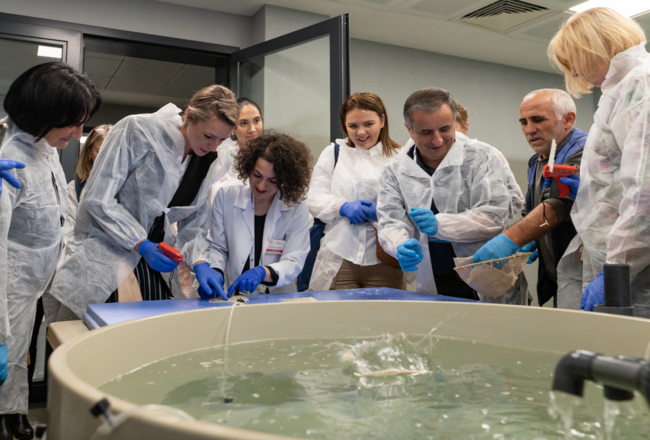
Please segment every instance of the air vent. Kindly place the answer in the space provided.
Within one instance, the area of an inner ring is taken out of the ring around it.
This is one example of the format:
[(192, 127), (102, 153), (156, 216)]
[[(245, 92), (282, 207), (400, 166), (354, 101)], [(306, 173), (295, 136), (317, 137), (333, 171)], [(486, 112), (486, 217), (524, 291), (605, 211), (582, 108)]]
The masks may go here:
[(518, 0), (500, 0), (491, 4), (453, 20), (478, 26), (501, 32), (506, 32), (523, 24), (531, 22), (559, 11)]

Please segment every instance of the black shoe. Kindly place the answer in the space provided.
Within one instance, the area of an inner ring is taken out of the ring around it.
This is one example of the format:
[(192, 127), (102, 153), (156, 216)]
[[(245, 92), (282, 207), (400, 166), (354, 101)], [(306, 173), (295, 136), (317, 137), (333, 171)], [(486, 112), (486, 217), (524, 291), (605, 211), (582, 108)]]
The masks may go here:
[(13, 440), (13, 435), (11, 427), (9, 421), (9, 416), (7, 415), (0, 415), (0, 440)]
[(13, 414), (8, 416), (9, 420), (15, 439), (20, 440), (29, 440), (33, 439), (34, 435), (34, 431), (29, 422), (26, 415), (20, 414)]

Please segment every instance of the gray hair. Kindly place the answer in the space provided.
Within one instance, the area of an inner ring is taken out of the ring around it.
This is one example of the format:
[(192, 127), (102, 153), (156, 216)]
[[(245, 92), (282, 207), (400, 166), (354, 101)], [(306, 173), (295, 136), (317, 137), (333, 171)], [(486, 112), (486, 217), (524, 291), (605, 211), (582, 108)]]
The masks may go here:
[(560, 120), (564, 118), (564, 116), (570, 112), (576, 113), (576, 107), (574, 101), (568, 93), (559, 89), (540, 89), (532, 92), (525, 96), (522, 102), (524, 102), (535, 97), (539, 94), (547, 95), (550, 98), (552, 106), (557, 118)]
[(412, 128), (412, 115), (414, 110), (417, 110), (425, 112), (432, 112), (436, 111), (446, 104), (450, 107), (453, 113), (453, 119), (455, 122), (457, 115), (457, 110), (456, 103), (452, 95), (446, 90), (439, 88), (425, 88), (412, 93), (406, 100), (403, 113), (405, 122), (409, 128)]

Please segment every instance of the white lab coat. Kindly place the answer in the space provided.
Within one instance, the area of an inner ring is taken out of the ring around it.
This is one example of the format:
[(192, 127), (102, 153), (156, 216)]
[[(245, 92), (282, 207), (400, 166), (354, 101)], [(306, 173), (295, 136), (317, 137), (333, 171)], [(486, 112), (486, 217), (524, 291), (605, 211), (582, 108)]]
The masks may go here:
[[(602, 94), (584, 150), (581, 165), (581, 183), (570, 215), (578, 234), (569, 246), (558, 266), (558, 304), (575, 308), (580, 302), (582, 291), (601, 271), (605, 263), (626, 264), (630, 265), (632, 303), (635, 308), (635, 316), (650, 318), (650, 201), (650, 64), (650, 57), (642, 43), (614, 56), (601, 88)], [(583, 245), (582, 258), (584, 264), (579, 264), (580, 241)]]
[[(400, 154), (397, 160), (387, 166), (381, 177), (378, 202), (379, 239), (384, 251), (396, 257), (397, 246), (411, 238), (417, 238), (423, 247), (424, 258), (418, 266), (417, 275), (418, 291), (437, 294), (428, 247), (428, 235), (420, 233), (408, 215), (412, 207), (420, 207), (430, 209), (433, 198), (439, 211), (437, 215), (438, 229), (435, 238), (451, 242), (457, 257), (469, 257), (489, 240), (506, 229), (511, 202), (501, 161), (491, 148), (487, 148), (479, 142), (463, 136), (457, 138), (450, 150), (431, 177), (407, 154)], [(499, 298), (480, 298), (485, 301), (509, 304), (526, 304), (528, 285), (522, 273), (516, 285)]]
[[(0, 414), (28, 414), (27, 354), (34, 322), (37, 302), (46, 289), (53, 275), (62, 250), (65, 232), (65, 222), (68, 212), (67, 192), (65, 176), (56, 150), (43, 139), (38, 140), (21, 130), (10, 120), (5, 120), (9, 127), (0, 155), (0, 157), (20, 161), (27, 166), (23, 169), (15, 169), (11, 171), (23, 186), (19, 189), (5, 183), (3, 189), (0, 228), (9, 222), (9, 228), (6, 238), (7, 260), (6, 285), (0, 289), (6, 289), (9, 323), (11, 334), (6, 341), (8, 350), (9, 372), (8, 379), (0, 388)], [(5, 242), (0, 247), (5, 247)]]
[[(510, 167), (508, 161), (500, 150), (486, 143), (479, 141), (476, 139), (472, 139), (477, 145), (481, 145), (491, 150), (499, 159), (502, 164), (505, 175), (505, 182), (511, 197), (511, 204), (509, 208), (509, 218), (512, 219), (521, 211), (525, 203), (525, 197), (522, 192)], [(411, 137), (409, 139), (401, 151), (406, 152), (415, 144)], [(465, 139), (470, 140), (467, 136), (460, 132), (456, 132), (456, 140), (465, 142)]]
[[(146, 238), (155, 218), (165, 212), (181, 181), (189, 159), (182, 163), (185, 143), (180, 128), (182, 124), (179, 108), (169, 103), (154, 114), (130, 115), (118, 122), (108, 133), (83, 192), (77, 213), (75, 230), (67, 245), (51, 286), (50, 296), (44, 303), (48, 323), (64, 312), (61, 303), (80, 319), (90, 303), (103, 303), (134, 269), (141, 256), (132, 248)], [(165, 221), (165, 242), (173, 244), (169, 214)]]
[[(207, 251), (195, 252), (193, 244), (187, 247), (183, 257), (192, 262), (192, 269), (198, 260), (206, 260), (211, 267), (221, 269), (224, 274), (224, 287), (226, 291), (241, 274), (254, 246), (254, 207), (253, 196), (248, 181), (230, 180), (220, 187), (214, 200), (210, 220), (210, 228), (206, 238), (204, 234), (197, 236), (197, 241), (207, 238)], [(310, 248), (309, 233), (309, 213), (305, 202), (290, 207), (282, 201), (278, 191), (267, 214), (265, 222), (262, 251), (260, 265), (273, 267), (279, 277), (276, 286), (268, 290), (272, 293), (297, 292), (295, 279), (301, 272)], [(270, 252), (268, 248), (270, 240), (281, 240), (285, 242), (281, 254)]]
[(307, 201), (310, 214), (326, 223), (325, 234), (315, 261), (309, 287), (315, 291), (329, 290), (332, 280), (338, 272), (344, 260), (363, 266), (381, 264), (376, 255), (376, 236), (377, 220), (356, 225), (350, 224), (349, 219), (340, 214), (340, 208), (344, 203), (359, 200), (368, 200), (376, 204), (380, 176), (386, 166), (397, 158), (397, 151), (390, 157), (384, 157), (381, 142), (367, 150), (347, 146), (347, 139), (339, 139), (335, 141), (339, 146), (339, 159), (334, 167), (334, 143), (327, 147), (322, 153), (313, 171)]

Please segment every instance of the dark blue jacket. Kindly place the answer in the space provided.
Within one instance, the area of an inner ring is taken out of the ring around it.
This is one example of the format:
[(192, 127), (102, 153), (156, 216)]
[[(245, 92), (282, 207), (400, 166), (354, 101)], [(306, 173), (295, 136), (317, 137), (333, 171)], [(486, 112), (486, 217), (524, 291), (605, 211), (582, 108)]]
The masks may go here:
[[(557, 284), (546, 275), (545, 264), (553, 264), (557, 267), (558, 263), (572, 239), (577, 234), (570, 217), (560, 223), (550, 232), (553, 251), (554, 261), (550, 262), (544, 261), (540, 252), (539, 261), (537, 289), (539, 306), (557, 295)], [(581, 165), (571, 158), (583, 150), (587, 139), (587, 133), (576, 128), (574, 129), (568, 142), (556, 153), (555, 164), (560, 165), (565, 164), (579, 167)], [(535, 176), (538, 162), (539, 154), (535, 154), (529, 159), (528, 182), (528, 191), (526, 197), (526, 211), (530, 212), (536, 207), (534, 198), (535, 186)], [(559, 190), (554, 179), (551, 179), (551, 184), (549, 198), (559, 198)], [(541, 245), (537, 240), (537, 250)]]

